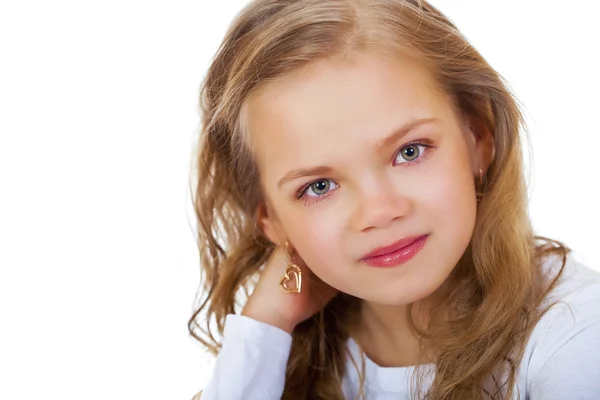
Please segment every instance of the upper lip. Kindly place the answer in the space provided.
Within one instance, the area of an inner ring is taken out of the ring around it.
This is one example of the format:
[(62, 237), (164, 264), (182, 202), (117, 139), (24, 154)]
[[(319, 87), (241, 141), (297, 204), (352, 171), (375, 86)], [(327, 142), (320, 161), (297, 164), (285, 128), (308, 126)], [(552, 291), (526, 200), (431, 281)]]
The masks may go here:
[(374, 250), (364, 255), (361, 260), (364, 260), (370, 258), (384, 255), (392, 253), (401, 249), (402, 248), (407, 246), (427, 235), (419, 235), (417, 236), (405, 237), (389, 245), (377, 248)]

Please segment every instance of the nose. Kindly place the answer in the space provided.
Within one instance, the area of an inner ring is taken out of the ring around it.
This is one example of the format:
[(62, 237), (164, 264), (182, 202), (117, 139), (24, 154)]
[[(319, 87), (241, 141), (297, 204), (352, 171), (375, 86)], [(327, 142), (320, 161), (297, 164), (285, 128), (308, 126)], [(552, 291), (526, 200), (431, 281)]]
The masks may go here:
[(351, 222), (354, 229), (358, 231), (365, 231), (387, 227), (392, 222), (405, 216), (409, 213), (411, 203), (408, 197), (404, 194), (400, 193), (388, 182), (383, 182), (375, 187), (365, 188), (360, 189)]

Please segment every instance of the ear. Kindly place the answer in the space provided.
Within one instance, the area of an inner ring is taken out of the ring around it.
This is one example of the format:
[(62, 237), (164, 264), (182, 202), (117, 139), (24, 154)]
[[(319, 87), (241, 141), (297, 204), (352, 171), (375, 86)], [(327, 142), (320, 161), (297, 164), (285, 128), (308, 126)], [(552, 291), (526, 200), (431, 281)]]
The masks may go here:
[(468, 116), (466, 121), (470, 135), (474, 145), (473, 150), (474, 171), (477, 175), (480, 167), (485, 172), (487, 171), (495, 156), (495, 150), (493, 134), (485, 122), (479, 118), (474, 116)]
[(261, 202), (258, 207), (257, 212), (257, 221), (259, 228), (267, 237), (271, 242), (280, 247), (284, 242), (279, 238), (283, 236), (279, 234), (280, 228), (276, 218), (273, 210), (269, 207), (267, 203)]

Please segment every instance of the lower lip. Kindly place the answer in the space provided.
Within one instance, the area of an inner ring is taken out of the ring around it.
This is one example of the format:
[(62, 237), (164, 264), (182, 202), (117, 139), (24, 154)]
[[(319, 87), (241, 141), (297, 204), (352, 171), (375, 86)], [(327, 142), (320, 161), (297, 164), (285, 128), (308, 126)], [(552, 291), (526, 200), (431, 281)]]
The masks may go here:
[(420, 238), (408, 245), (391, 253), (390, 253), (361, 260), (364, 263), (374, 267), (385, 268), (396, 266), (407, 262), (413, 258), (424, 246), (429, 236), (429, 234)]

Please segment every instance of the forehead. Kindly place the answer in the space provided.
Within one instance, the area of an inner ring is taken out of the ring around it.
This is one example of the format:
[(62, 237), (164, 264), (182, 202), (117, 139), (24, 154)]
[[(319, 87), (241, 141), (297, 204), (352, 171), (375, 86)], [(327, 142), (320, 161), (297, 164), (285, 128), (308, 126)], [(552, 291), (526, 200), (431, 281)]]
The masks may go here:
[(439, 91), (431, 76), (424, 69), (406, 61), (365, 54), (349, 58), (334, 58), (315, 62), (306, 68), (280, 78), (262, 87), (250, 97), (246, 111), (247, 128), (254, 144), (257, 160), (265, 178), (277, 179), (289, 169), (327, 164), (336, 160), (341, 161), (350, 154), (354, 156), (371, 145), (380, 141), (405, 123), (418, 118), (441, 118), (450, 117), (451, 108), (447, 97)]

